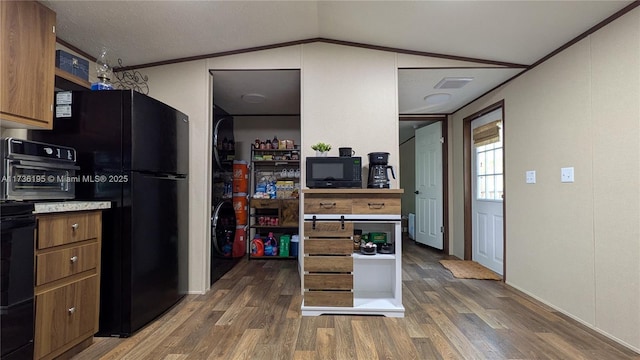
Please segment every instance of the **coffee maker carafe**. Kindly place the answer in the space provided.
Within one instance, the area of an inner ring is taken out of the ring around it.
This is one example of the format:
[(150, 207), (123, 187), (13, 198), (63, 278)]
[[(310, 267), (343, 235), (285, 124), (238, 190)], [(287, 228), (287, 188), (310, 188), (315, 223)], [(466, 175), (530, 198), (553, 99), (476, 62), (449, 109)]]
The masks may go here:
[(383, 152), (368, 153), (369, 159), (369, 163), (368, 188), (388, 188), (391, 186), (389, 184), (388, 171), (390, 168), (393, 179), (395, 179), (394, 171), (392, 166), (388, 165), (388, 159), (389, 153)]

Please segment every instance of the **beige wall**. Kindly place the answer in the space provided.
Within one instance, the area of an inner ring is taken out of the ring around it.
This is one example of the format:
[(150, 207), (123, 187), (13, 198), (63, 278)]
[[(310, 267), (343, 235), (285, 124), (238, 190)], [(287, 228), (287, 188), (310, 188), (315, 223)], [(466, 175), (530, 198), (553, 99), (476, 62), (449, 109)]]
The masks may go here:
[[(450, 117), (449, 126), (450, 248), (455, 256), (463, 257), (463, 201), (462, 130), (463, 118), (499, 100), (505, 99), (506, 168), (507, 282), (514, 286), (636, 350), (640, 349), (640, 192), (640, 45), (639, 8), (533, 70), (491, 93)], [(363, 156), (372, 151), (389, 151), (392, 163), (399, 174), (397, 114), (397, 68), (412, 65), (429, 67), (442, 62), (397, 54), (319, 43), (314, 43), (143, 70), (150, 76), (151, 94), (189, 114), (191, 121), (191, 238), (190, 291), (203, 293), (208, 287), (208, 255), (209, 172), (209, 69), (301, 69), (302, 114), (301, 119), (303, 156), (308, 156), (310, 144), (320, 141), (331, 141), (337, 155), (337, 147), (350, 146)], [(575, 166), (576, 180), (573, 184), (560, 184), (560, 167)], [(537, 170), (538, 183), (533, 185), (524, 184), (525, 170)]]
[[(462, 133), (463, 118), (501, 99), (505, 101), (506, 268), (507, 283), (535, 297), (636, 350), (640, 349), (640, 57), (640, 9), (636, 9), (539, 66), (455, 114), (452, 118), (452, 217), (455, 221), (451, 238), (454, 254), (462, 257), (463, 233)], [(560, 183), (560, 167), (575, 167), (575, 183)], [(537, 170), (537, 184), (525, 184), (524, 176), (526, 170)]]
[(400, 167), (401, 171), (396, 171), (400, 180), (400, 188), (404, 188), (405, 192), (402, 196), (401, 201), (401, 212), (405, 217), (409, 213), (415, 213), (415, 165), (415, 137), (414, 137), (400, 145)]
[[(302, 157), (315, 156), (310, 146), (318, 142), (328, 142), (333, 146), (328, 156), (338, 156), (338, 147), (351, 146), (363, 159), (363, 183), (366, 188), (368, 169), (368, 152), (390, 152), (389, 163), (399, 172), (397, 89), (397, 71), (394, 53), (385, 52), (320, 43), (303, 45), (302, 95)], [(398, 188), (398, 180), (391, 179), (391, 188)]]

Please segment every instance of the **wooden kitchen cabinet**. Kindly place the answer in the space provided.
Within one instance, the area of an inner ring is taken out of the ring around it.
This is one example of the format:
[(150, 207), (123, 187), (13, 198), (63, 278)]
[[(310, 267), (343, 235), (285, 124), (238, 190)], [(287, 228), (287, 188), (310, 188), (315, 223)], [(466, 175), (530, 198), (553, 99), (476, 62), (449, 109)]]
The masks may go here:
[(98, 330), (100, 273), (101, 231), (101, 211), (74, 212), (37, 215), (38, 222), (35, 259), (36, 269), (35, 305), (36, 309), (34, 345), (34, 359), (50, 359), (70, 356), (89, 346), (94, 335)]
[(1, 91), (0, 100), (0, 123), (3, 127), (26, 128), (41, 128), (52, 129), (55, 68), (55, 50), (56, 36), (55, 31), (56, 13), (36, 1), (0, 1), (1, 23), (2, 29), (0, 33), (0, 77)]

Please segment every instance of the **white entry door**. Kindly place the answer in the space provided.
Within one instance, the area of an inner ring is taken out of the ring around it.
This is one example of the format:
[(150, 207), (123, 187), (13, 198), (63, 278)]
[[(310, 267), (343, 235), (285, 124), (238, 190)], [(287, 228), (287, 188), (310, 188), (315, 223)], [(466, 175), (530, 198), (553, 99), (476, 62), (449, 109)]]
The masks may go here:
[[(488, 144), (476, 146), (472, 143), (471, 147), (472, 155), (472, 241), (472, 256), (473, 260), (501, 275), (503, 274), (504, 249), (504, 238), (503, 229), (504, 217), (503, 213), (504, 179), (502, 130), (499, 129), (499, 141)], [(472, 121), (471, 126), (472, 131), (480, 126), (493, 123), (502, 118), (502, 107), (492, 112)]]
[(415, 172), (416, 176), (416, 196), (415, 241), (439, 249), (443, 249), (443, 192), (442, 159), (442, 124), (437, 122), (415, 130), (416, 156)]

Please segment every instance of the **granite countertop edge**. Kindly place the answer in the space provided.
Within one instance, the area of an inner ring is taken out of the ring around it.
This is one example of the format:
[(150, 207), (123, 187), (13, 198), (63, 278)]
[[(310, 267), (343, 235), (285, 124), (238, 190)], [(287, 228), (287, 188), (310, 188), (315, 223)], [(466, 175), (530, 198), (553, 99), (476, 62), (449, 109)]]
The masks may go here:
[(111, 203), (108, 201), (63, 201), (59, 202), (50, 202), (34, 203), (35, 207), (34, 214), (42, 214), (63, 212), (82, 211), (96, 210), (103, 209), (107, 209), (111, 208)]

